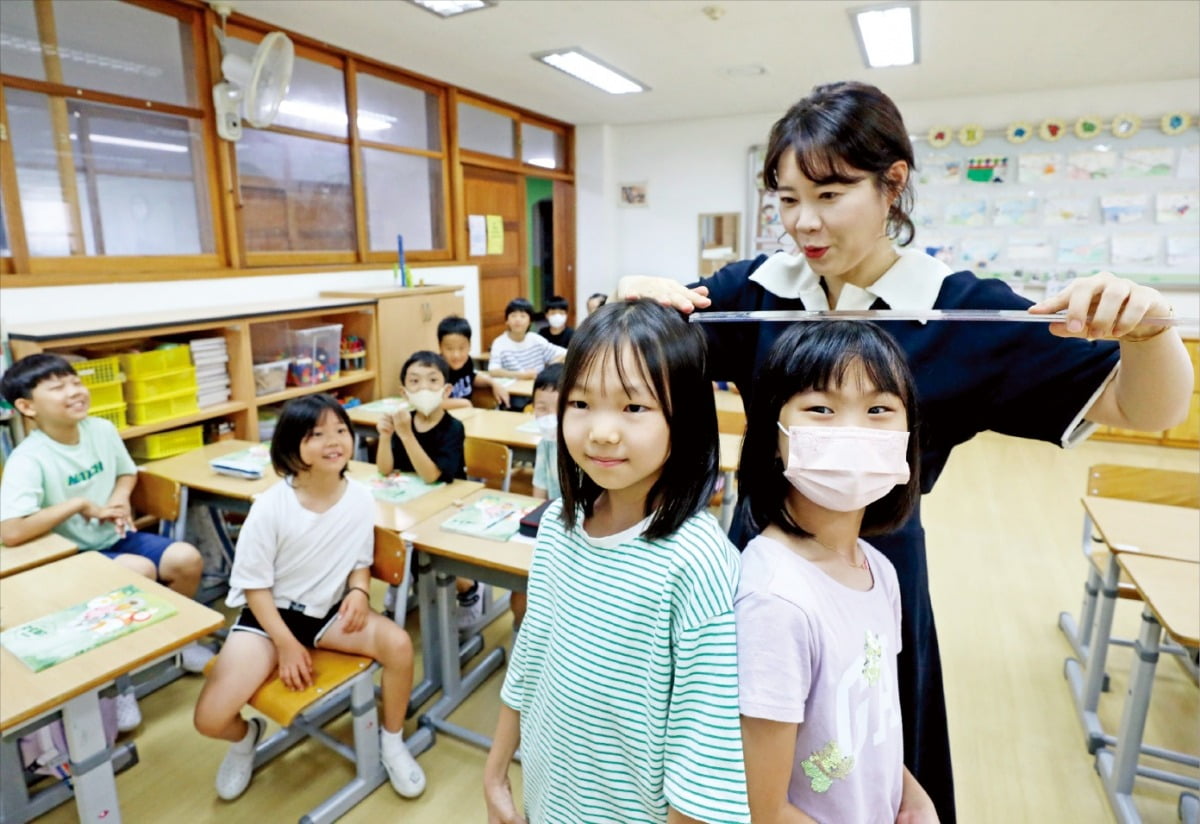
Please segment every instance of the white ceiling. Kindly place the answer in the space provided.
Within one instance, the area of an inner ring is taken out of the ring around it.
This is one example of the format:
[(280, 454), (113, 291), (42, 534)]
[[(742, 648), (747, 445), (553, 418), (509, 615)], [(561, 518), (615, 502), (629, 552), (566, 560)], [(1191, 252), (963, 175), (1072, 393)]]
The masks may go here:
[[(819, 82), (853, 78), (877, 84), (894, 97), (907, 101), (1200, 77), (1200, 2), (1189, 0), (927, 0), (920, 3), (920, 65), (876, 70), (864, 68), (846, 9), (869, 5), (872, 0), (500, 0), (497, 6), (444, 20), (401, 0), (233, 0), (236, 11), (436, 79), (575, 124), (622, 124), (781, 111)], [(641, 95), (610, 96), (533, 60), (530, 53), (576, 45), (652, 87)], [(757, 77), (730, 76), (725, 69), (757, 63), (768, 71)], [(702, 10), (713, 5), (724, 11), (715, 22)]]

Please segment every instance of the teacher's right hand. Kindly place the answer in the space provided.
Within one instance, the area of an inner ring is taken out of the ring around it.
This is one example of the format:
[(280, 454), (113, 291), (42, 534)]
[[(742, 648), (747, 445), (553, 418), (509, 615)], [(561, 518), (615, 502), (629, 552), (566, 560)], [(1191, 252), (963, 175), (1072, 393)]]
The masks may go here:
[(689, 314), (695, 309), (707, 308), (711, 304), (706, 286), (690, 289), (683, 284), (668, 278), (645, 276), (626, 276), (619, 280), (615, 297), (623, 299), (650, 298), (664, 305), (672, 307), (685, 314)]

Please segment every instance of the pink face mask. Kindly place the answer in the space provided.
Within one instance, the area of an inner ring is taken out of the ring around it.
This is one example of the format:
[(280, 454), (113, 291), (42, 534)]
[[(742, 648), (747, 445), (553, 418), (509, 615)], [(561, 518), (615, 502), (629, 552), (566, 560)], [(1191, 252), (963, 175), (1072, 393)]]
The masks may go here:
[(892, 488), (909, 480), (910, 470), (907, 462), (908, 432), (839, 426), (785, 427), (779, 422), (778, 427), (788, 436), (790, 446), (784, 475), (798, 491), (812, 502), (829, 510), (847, 512), (861, 509), (885, 496)]

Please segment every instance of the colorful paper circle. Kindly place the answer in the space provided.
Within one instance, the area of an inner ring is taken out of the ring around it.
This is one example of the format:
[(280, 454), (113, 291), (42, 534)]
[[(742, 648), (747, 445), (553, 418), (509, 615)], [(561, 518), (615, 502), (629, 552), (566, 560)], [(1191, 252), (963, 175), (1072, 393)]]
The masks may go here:
[(928, 134), (928, 141), (933, 148), (943, 148), (950, 144), (953, 137), (953, 133), (950, 127), (944, 126), (936, 126), (931, 128)]
[(1176, 135), (1181, 133), (1188, 129), (1191, 124), (1192, 120), (1191, 116), (1185, 112), (1181, 111), (1177, 111), (1166, 114), (1162, 117), (1160, 125), (1163, 132), (1168, 135)]
[(1026, 142), (1031, 139), (1034, 133), (1034, 128), (1030, 123), (1023, 121), (1019, 121), (1009, 125), (1006, 131), (1006, 137), (1009, 142), (1015, 144), (1021, 144)]
[(1141, 126), (1142, 120), (1138, 115), (1132, 114), (1122, 114), (1116, 116), (1113, 121), (1111, 126), (1111, 130), (1114, 136), (1118, 138), (1127, 138), (1131, 137), (1139, 131)]
[(978, 124), (967, 124), (958, 131), (958, 140), (964, 146), (974, 146), (980, 143), (984, 138), (985, 132), (982, 126)]
[(1092, 116), (1085, 116), (1079, 118), (1076, 122), (1074, 128), (1075, 135), (1081, 139), (1092, 139), (1099, 136), (1103, 128), (1103, 124), (1100, 118)]
[(1067, 125), (1063, 120), (1051, 118), (1043, 121), (1039, 126), (1038, 133), (1041, 139), (1049, 142), (1053, 142), (1061, 139), (1067, 130)]

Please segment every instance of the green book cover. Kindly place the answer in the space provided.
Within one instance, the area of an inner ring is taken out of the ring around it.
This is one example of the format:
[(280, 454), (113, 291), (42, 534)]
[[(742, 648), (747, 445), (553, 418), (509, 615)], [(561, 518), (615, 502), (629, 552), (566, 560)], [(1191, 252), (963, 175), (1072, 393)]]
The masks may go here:
[(36, 673), (175, 614), (176, 608), (160, 597), (146, 593), (134, 585), (130, 585), (4, 631), (0, 635), (0, 644)]
[(441, 482), (436, 482), (432, 484), (425, 483), (417, 475), (404, 473), (395, 473), (388, 476), (377, 476), (369, 481), (368, 485), (376, 499), (395, 504), (405, 503), (421, 496), (437, 488), (445, 485)]
[(496, 495), (483, 495), (464, 507), (458, 512), (442, 524), (442, 529), (482, 538), (507, 541), (518, 531), (521, 517), (533, 508)]

